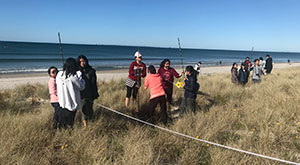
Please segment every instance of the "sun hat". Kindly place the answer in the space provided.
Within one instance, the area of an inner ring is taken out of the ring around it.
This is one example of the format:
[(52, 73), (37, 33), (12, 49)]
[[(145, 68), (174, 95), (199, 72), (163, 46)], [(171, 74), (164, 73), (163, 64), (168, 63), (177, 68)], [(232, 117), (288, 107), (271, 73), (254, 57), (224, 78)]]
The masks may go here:
[(134, 55), (136, 57), (142, 57), (142, 54), (138, 51), (136, 51)]

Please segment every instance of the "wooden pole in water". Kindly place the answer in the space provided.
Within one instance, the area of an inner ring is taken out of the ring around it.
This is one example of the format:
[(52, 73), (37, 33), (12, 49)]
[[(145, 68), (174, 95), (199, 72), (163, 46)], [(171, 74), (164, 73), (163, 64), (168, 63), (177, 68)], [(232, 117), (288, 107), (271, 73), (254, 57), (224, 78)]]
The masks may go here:
[(58, 37), (59, 41), (60, 53), (62, 58), (62, 62), (64, 66), (64, 62), (63, 51), (61, 43), (61, 39), (60, 32), (58, 32)]
[(183, 59), (182, 55), (182, 51), (179, 37), (178, 38), (179, 52), (180, 53), (181, 61), (182, 69), (184, 73)]

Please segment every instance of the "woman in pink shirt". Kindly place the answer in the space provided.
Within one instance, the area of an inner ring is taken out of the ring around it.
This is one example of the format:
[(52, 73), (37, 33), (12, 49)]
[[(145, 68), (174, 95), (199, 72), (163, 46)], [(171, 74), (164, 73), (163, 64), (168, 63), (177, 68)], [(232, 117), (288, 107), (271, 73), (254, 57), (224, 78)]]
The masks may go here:
[(56, 67), (52, 66), (48, 69), (48, 73), (50, 77), (50, 79), (48, 83), (49, 92), (51, 105), (52, 105), (54, 109), (53, 124), (53, 128), (56, 129), (57, 129), (58, 123), (58, 112), (60, 107), (58, 101), (57, 93), (56, 80), (56, 76), (58, 71)]
[(160, 104), (160, 108), (162, 112), (162, 120), (165, 125), (167, 123), (167, 119), (166, 104), (165, 92), (163, 88), (162, 79), (158, 73), (156, 73), (156, 70), (154, 66), (152, 65), (151, 64), (148, 68), (148, 73), (149, 73), (145, 80), (144, 87), (145, 91), (149, 86), (150, 92), (150, 104), (149, 115), (150, 117), (154, 114), (155, 110), (156, 107), (158, 103)]

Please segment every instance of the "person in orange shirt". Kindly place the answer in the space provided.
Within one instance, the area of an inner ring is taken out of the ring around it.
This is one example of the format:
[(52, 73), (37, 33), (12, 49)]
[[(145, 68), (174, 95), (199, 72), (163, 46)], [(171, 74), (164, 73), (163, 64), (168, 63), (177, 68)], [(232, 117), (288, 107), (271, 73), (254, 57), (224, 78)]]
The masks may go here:
[(156, 70), (154, 66), (152, 65), (151, 64), (148, 68), (148, 75), (145, 79), (144, 88), (145, 90), (149, 88), (150, 90), (150, 103), (149, 114), (150, 118), (154, 114), (157, 104), (160, 104), (160, 108), (162, 113), (162, 121), (165, 125), (167, 122), (167, 118), (168, 118), (166, 110), (166, 103), (165, 92), (163, 88), (162, 79), (158, 73), (156, 73)]

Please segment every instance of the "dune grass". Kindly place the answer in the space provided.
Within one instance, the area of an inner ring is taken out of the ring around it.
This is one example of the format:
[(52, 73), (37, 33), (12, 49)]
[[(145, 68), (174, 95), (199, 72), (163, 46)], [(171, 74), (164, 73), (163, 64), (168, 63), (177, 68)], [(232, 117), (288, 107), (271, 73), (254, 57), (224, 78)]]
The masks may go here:
[[(53, 109), (48, 101), (47, 85), (28, 85), (20, 86), (12, 90), (0, 91), (0, 121), (1, 125), (0, 138), (0, 164), (283, 164), (276, 162), (228, 150), (172, 135), (125, 118), (98, 107), (98, 103), (112, 108), (148, 120), (142, 113), (147, 110), (149, 92), (142, 89), (139, 90), (141, 114), (132, 114), (131, 112), (135, 107), (131, 106), (129, 110), (125, 110), (124, 103), (126, 93), (125, 88), (125, 79), (120, 81), (98, 82), (100, 98), (95, 101), (95, 120), (90, 122), (87, 129), (82, 128), (77, 116), (75, 125), (73, 130), (54, 131), (51, 127)], [(300, 111), (300, 82), (300, 68), (292, 68), (288, 69), (276, 70), (270, 75), (264, 76), (261, 84), (248, 84), (245, 88), (231, 83), (230, 74), (201, 75), (198, 79), (201, 92), (198, 96), (196, 114), (187, 113), (179, 120), (174, 120), (167, 125), (169, 129), (210, 141), (250, 151), (295, 162), (300, 162)], [(183, 90), (174, 88), (174, 99), (178, 105), (183, 95)]]

